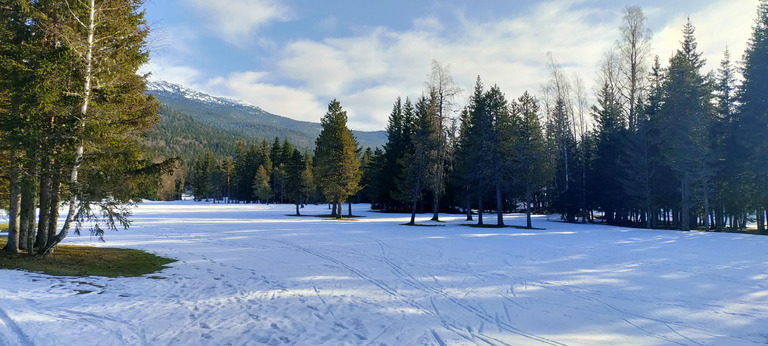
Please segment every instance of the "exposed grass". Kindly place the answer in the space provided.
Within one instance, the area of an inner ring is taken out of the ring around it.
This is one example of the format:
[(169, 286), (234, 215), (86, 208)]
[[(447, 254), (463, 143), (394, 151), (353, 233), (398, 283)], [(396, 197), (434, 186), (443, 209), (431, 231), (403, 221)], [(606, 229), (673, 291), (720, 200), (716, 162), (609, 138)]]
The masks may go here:
[(366, 216), (351, 215), (351, 216), (347, 215), (343, 215), (340, 219), (330, 214), (322, 214), (318, 215), (310, 215), (319, 218), (323, 218), (327, 220), (349, 221), (357, 221), (356, 218), (362, 218)]
[(494, 224), (485, 224), (481, 225), (475, 224), (461, 224), (461, 226), (464, 226), (476, 228), (512, 228), (526, 230), (547, 230), (544, 228), (538, 228), (534, 227), (532, 228), (528, 228), (523, 226), (511, 225), (505, 225), (501, 226)]
[(0, 232), (7, 232), (8, 230), (8, 223), (0, 223)]
[(443, 227), (446, 225), (442, 224), (419, 224), (417, 223), (413, 224), (407, 223), (403, 223), (405, 224), (400, 224), (405, 226), (424, 227)]
[[(10, 254), (0, 251), (0, 269), (24, 270), (58, 276), (93, 276), (116, 277), (134, 277), (154, 273), (165, 268), (176, 260), (157, 256), (140, 250), (115, 248), (102, 248), (82, 246), (59, 245), (53, 253), (43, 258), (30, 256), (25, 254)], [(4, 247), (7, 242), (7, 237), (0, 237), (0, 248)]]

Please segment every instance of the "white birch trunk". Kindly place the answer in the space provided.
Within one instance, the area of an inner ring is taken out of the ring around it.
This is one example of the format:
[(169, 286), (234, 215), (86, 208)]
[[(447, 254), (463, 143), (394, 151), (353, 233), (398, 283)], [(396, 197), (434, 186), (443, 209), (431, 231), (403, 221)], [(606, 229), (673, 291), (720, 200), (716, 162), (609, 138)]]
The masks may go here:
[[(89, 17), (87, 25), (87, 40), (85, 60), (84, 84), (82, 94), (83, 100), (80, 111), (80, 119), (78, 125), (81, 137), (85, 129), (87, 115), (91, 94), (93, 55), (95, 27), (96, 27), (95, 18), (95, 0), (90, 0)], [(56, 245), (62, 241), (67, 236), (75, 215), (77, 207), (77, 189), (79, 168), (83, 160), (84, 148), (84, 140), (80, 138), (76, 153), (75, 161), (72, 168), (70, 179), (70, 185), (72, 189), (69, 201), (69, 209), (64, 223), (60, 232), (54, 237), (52, 241), (39, 251), (39, 255), (46, 255), (50, 253)]]

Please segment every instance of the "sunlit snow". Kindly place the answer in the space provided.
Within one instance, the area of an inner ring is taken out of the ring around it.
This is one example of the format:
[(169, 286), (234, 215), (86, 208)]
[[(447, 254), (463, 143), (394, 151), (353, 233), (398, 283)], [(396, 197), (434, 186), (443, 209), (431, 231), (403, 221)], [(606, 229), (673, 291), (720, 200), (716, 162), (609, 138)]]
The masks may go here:
[[(372, 213), (364, 205), (353, 205), (353, 213), (364, 216), (356, 221), (336, 221), (315, 217), (291, 217), (293, 205), (229, 205), (187, 202), (145, 202), (136, 210), (131, 230), (107, 233), (105, 244), (85, 236), (68, 238), (66, 243), (139, 248), (179, 260), (161, 272), (140, 278), (60, 277), (17, 271), (0, 270), (0, 345), (230, 345), (285, 344), (312, 345), (369, 344), (377, 345), (560, 344), (760, 344), (768, 342), (768, 236), (630, 229), (549, 221), (543, 216), (534, 218), (535, 231), (512, 228), (487, 229), (462, 226), (463, 215), (442, 215), (444, 227), (411, 227), (399, 225), (408, 221), (407, 215)], [(302, 208), (304, 215), (329, 213), (327, 204)], [(506, 224), (524, 225), (524, 215), (507, 215)], [(431, 215), (425, 214), (418, 219), (425, 224)]]

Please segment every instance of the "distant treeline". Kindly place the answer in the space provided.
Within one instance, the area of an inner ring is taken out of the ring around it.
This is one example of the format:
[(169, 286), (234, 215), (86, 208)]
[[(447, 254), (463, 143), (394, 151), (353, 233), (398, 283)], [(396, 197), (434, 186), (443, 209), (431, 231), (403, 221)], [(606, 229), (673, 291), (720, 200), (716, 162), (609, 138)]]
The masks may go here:
[[(742, 62), (734, 64), (727, 49), (717, 71), (703, 72), (704, 61), (696, 46), (695, 29), (690, 20), (684, 25), (681, 46), (665, 64), (657, 57), (650, 56), (650, 34), (641, 8), (626, 7), (616, 46), (607, 52), (596, 75), (595, 104), (590, 103), (580, 77), (569, 77), (549, 55), (550, 78), (537, 98), (527, 92), (510, 102), (497, 86), (486, 88), (479, 77), (467, 106), (457, 108), (454, 101), (457, 91), (447, 67), (434, 62), (427, 90), (413, 103), (409, 98), (396, 100), (387, 127), (388, 143), (382, 148), (357, 148), (361, 172), (360, 186), (352, 199), (372, 203), (375, 209), (394, 212), (431, 210), (436, 221), (440, 212), (465, 212), (470, 220), (476, 211), (481, 224), (483, 211), (496, 211), (496, 224), (503, 224), (503, 211), (535, 210), (559, 214), (566, 222), (598, 222), (637, 227), (722, 230), (744, 228), (753, 217), (760, 233), (765, 232), (768, 203), (768, 48), (768, 3), (761, 1), (753, 34)], [(272, 144), (240, 145), (234, 158), (215, 159), (211, 153), (200, 156), (194, 167), (208, 167), (212, 188), (201, 196), (217, 198), (229, 196), (231, 201), (289, 201), (292, 179), (298, 169), (311, 169), (312, 155), (294, 151), (289, 142), (276, 140)], [(327, 201), (319, 191), (308, 195), (306, 201)], [(206, 170), (195, 168), (195, 177)]]

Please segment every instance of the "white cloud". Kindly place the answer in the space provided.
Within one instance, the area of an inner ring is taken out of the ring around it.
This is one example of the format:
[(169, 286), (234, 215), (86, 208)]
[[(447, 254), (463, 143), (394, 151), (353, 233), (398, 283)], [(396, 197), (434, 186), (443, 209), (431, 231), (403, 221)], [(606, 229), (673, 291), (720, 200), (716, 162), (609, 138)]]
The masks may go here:
[[(397, 32), (382, 28), (375, 28), (363, 35), (314, 41), (306, 40), (290, 43), (284, 49), (276, 74), (298, 82), (301, 89), (324, 99), (338, 98), (349, 112), (351, 126), (360, 129), (383, 129), (396, 96), (416, 98), (422, 93), (432, 59), (451, 67), (454, 78), (459, 87), (471, 89), (478, 74), (487, 86), (498, 84), (507, 94), (508, 99), (517, 98), (525, 89), (535, 93), (547, 77), (545, 60), (547, 51), (552, 51), (562, 64), (584, 75), (593, 73), (598, 60), (613, 41), (618, 23), (596, 23), (590, 18), (602, 14), (602, 10), (588, 9), (573, 9), (570, 2), (554, 2), (541, 5), (529, 16), (491, 23), (479, 23), (462, 20), (450, 38), (440, 35), (442, 27), (437, 19), (428, 17), (414, 21), (413, 28), (407, 31)], [(463, 97), (456, 102), (465, 102)]]
[(252, 33), (259, 28), (273, 21), (287, 21), (291, 19), (291, 9), (277, 0), (232, 0), (222, 1), (200, 0), (185, 0), (187, 4), (191, 6), (205, 18), (207, 28), (218, 34), (221, 38), (230, 43), (238, 45)]
[[(698, 43), (698, 50), (703, 53), (707, 61), (707, 69), (716, 70), (727, 46), (731, 52), (732, 61), (740, 60), (745, 49), (756, 17), (757, 2), (750, 0), (721, 0), (710, 4), (690, 14), (690, 18), (696, 29), (695, 36)], [(664, 66), (678, 48), (682, 39), (682, 29), (687, 20), (687, 16), (678, 16), (671, 19), (666, 27), (655, 35), (653, 45)]]
[(304, 121), (318, 122), (325, 113), (327, 107), (316, 99), (316, 95), (298, 89), (280, 85), (275, 85), (265, 82), (269, 74), (261, 72), (245, 72), (241, 73), (233, 73), (225, 77), (214, 78), (200, 87), (201, 91), (208, 93), (246, 101), (260, 107), (268, 112)]
[[(398, 96), (416, 98), (422, 93), (432, 59), (450, 67), (456, 84), (469, 92), (479, 74), (487, 87), (497, 83), (511, 101), (527, 90), (535, 94), (548, 78), (546, 55), (550, 50), (569, 75), (578, 74), (586, 85), (586, 90), (591, 90), (599, 62), (618, 37), (621, 14), (621, 6), (599, 7), (583, 1), (558, 0), (538, 4), (520, 16), (492, 22), (472, 21), (458, 14), (451, 26), (443, 26), (440, 19), (429, 16), (413, 20), (410, 30), (400, 31), (379, 27), (351, 36), (314, 40), (304, 39), (283, 43), (273, 63), (275, 70), (268, 72), (238, 72), (207, 81), (193, 80), (198, 76), (193, 69), (180, 66), (168, 66), (161, 71), (178, 81), (187, 78), (187, 85), (201, 84), (209, 93), (246, 100), (273, 113), (298, 119), (317, 122), (325, 112), (327, 103), (335, 97), (349, 113), (350, 128), (376, 131), (384, 128), (393, 103)], [(734, 61), (739, 58), (748, 38), (755, 14), (755, 3), (751, 0), (720, 0), (702, 5), (690, 15), (696, 26), (699, 49), (705, 53), (711, 68), (716, 68), (726, 44), (731, 48)], [(653, 45), (663, 64), (679, 45), (685, 15), (667, 19), (664, 11), (651, 9), (646, 13), (652, 23), (664, 22), (663, 29), (654, 33)], [(261, 24), (239, 25), (240, 29), (226, 29), (233, 32), (246, 33)], [(456, 102), (466, 102), (466, 94)], [(244, 4), (244, 0), (236, 0), (234, 4)], [(252, 4), (275, 4), (261, 1)], [(186, 0), (197, 4), (203, 0)], [(269, 20), (287, 17), (273, 16)]]
[(150, 62), (142, 66), (140, 70), (142, 74), (147, 73), (151, 73), (150, 80), (161, 80), (170, 82), (194, 88), (202, 75), (201, 71), (193, 67), (174, 64), (163, 59), (153, 58)]

